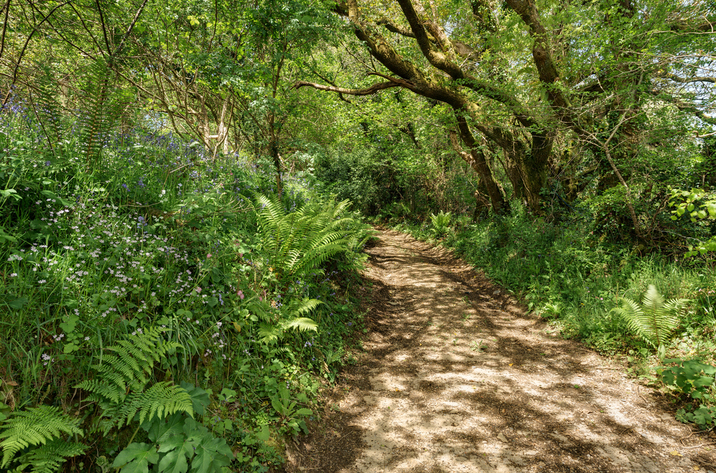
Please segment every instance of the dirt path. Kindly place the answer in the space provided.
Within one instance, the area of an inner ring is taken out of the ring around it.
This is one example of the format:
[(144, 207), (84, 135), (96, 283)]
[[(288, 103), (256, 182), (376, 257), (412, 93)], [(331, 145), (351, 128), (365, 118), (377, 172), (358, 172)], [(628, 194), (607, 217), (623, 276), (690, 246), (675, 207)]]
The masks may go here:
[(434, 249), (403, 234), (383, 230), (378, 244), (367, 250), (372, 258), (365, 278), (372, 283), (365, 296), (373, 304), (367, 316), (370, 331), (364, 344), (364, 356), (335, 390), (332, 405), (315, 433), (290, 453), (289, 471), (348, 472), (687, 472), (698, 471), (716, 473), (716, 447), (696, 447), (716, 440), (694, 435), (681, 442), (692, 431), (676, 421), (657, 396), (624, 376), (620, 368), (575, 342), (549, 334), (549, 326), (530, 316), (508, 295), (443, 250)]

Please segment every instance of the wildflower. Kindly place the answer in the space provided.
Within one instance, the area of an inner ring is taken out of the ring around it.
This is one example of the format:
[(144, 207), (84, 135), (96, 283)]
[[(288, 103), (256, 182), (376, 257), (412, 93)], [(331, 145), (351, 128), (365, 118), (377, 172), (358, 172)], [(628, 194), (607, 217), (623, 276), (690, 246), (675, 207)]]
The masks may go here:
[(242, 290), (239, 290), (237, 293), (237, 294), (240, 298), (242, 301), (245, 297), (245, 296)]

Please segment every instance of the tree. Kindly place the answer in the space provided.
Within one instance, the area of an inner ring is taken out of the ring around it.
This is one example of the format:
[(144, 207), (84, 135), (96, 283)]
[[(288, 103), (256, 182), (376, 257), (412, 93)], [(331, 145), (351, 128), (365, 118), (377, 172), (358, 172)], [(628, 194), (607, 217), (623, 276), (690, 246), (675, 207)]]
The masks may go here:
[[(313, 82), (298, 82), (297, 87), (309, 86), (321, 90), (354, 95), (374, 94), (389, 88), (400, 87), (451, 106), (460, 135), (496, 211), (506, 208), (505, 198), (475, 134), (500, 147), (505, 171), (517, 195), (523, 195), (534, 212), (539, 211), (540, 193), (551, 167), (562, 153), (553, 154), (555, 143), (577, 139), (592, 148), (595, 157), (604, 156), (613, 172), (620, 177), (619, 164), (635, 156), (634, 142), (650, 134), (645, 115), (663, 100), (659, 91), (679, 83), (707, 82), (713, 78), (699, 74), (712, 64), (713, 36), (706, 27), (716, 14), (706, 2), (667, 4), (656, 1), (604, 0), (589, 2), (506, 0), (502, 6), (488, 0), (465, 2), (442, 2), (435, 0), (397, 0), (397, 5), (356, 0), (339, 1), (333, 12), (346, 19), (361, 45), (381, 66), (368, 66), (366, 73), (383, 80), (361, 88), (345, 88)], [(710, 121), (703, 103), (682, 93), (671, 101), (682, 110), (690, 109), (700, 119)], [(712, 47), (693, 50), (698, 44)], [(689, 60), (682, 54), (689, 49)]]

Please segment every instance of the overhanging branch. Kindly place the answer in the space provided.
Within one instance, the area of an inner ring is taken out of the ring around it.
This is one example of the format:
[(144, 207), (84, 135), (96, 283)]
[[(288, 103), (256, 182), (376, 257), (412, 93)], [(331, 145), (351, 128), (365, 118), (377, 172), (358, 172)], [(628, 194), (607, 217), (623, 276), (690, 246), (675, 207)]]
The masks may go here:
[(303, 81), (299, 81), (294, 84), (293, 88), (298, 89), (302, 87), (311, 87), (319, 90), (332, 92), (349, 95), (360, 96), (372, 95), (378, 92), (378, 91), (394, 87), (399, 87), (402, 85), (397, 82), (382, 82), (374, 84), (368, 88), (358, 89), (351, 89), (325, 85)]
[(698, 77), (692, 77), (684, 78), (672, 73), (663, 74), (658, 76), (680, 83), (690, 83), (701, 82), (716, 83), (716, 77), (708, 77), (704, 76)]

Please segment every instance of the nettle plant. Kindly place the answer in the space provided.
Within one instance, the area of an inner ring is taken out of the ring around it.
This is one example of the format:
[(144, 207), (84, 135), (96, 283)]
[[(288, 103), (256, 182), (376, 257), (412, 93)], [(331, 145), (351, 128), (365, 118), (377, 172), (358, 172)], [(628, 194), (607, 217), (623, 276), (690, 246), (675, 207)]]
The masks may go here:
[[(0, 468), (20, 472), (30, 468), (34, 472), (57, 472), (68, 459), (83, 454), (96, 436), (105, 437), (126, 427), (135, 426), (129, 442), (113, 461), (112, 466), (124, 473), (141, 473), (175, 471), (204, 473), (220, 471), (231, 464), (234, 455), (224, 440), (217, 438), (194, 417), (202, 416), (210, 403), (209, 392), (184, 382), (180, 386), (168, 381), (153, 382), (152, 377), (156, 364), (179, 348), (178, 344), (165, 340), (165, 330), (154, 327), (137, 333), (105, 349), (110, 353), (104, 356), (101, 363), (93, 366), (94, 378), (81, 383), (75, 387), (89, 393), (88, 402), (76, 417), (65, 414), (59, 408), (44, 405), (13, 413), (0, 424), (0, 447), (3, 452)], [(139, 431), (144, 431), (147, 442), (133, 442)], [(80, 428), (82, 418), (88, 419), (86, 429)]]

